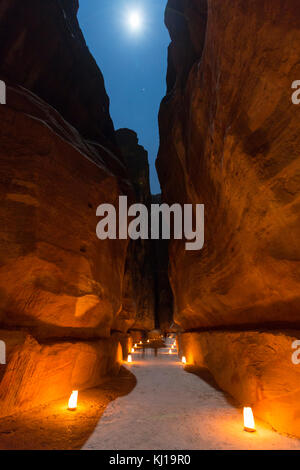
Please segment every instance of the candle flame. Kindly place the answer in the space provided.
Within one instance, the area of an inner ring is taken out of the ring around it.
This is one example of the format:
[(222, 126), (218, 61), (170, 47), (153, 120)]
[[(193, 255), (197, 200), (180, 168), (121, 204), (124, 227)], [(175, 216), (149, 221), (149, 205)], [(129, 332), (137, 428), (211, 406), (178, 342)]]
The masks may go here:
[(131, 353), (135, 353), (133, 352), (135, 351), (133, 347), (131, 350)]
[(131, 354), (129, 354), (127, 360), (128, 363), (131, 363), (132, 362), (132, 358)]
[(255, 423), (253, 413), (251, 407), (244, 407), (243, 411), (244, 419), (244, 430), (249, 432), (253, 432), (256, 430), (255, 427)]
[(68, 409), (74, 411), (72, 410), (76, 410), (77, 406), (78, 395), (78, 391), (72, 391), (68, 404)]
[(137, 343), (135, 343), (134, 346), (135, 349), (137, 347)]
[(182, 363), (185, 364), (186, 364), (186, 357), (184, 356), (182, 356)]
[(172, 354), (172, 350), (170, 348), (169, 350), (169, 354)]

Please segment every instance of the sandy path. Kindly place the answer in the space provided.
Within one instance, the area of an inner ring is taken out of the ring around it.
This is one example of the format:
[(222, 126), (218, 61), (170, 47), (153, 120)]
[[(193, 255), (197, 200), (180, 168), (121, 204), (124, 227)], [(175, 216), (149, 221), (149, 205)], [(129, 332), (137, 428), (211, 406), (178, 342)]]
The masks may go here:
[(127, 366), (137, 378), (137, 385), (129, 395), (119, 398), (109, 404), (94, 431), (83, 448), (91, 449), (135, 450), (144, 449), (157, 450), (218, 449), (300, 449), (300, 440), (278, 434), (264, 424), (257, 421), (257, 432), (253, 434), (244, 432), (242, 426), (242, 412), (229, 403), (224, 394), (193, 374), (185, 372), (178, 360), (177, 355), (169, 356), (166, 349), (160, 349), (158, 357), (154, 357), (152, 350), (148, 350), (144, 359), (141, 353), (133, 354), (134, 363)]

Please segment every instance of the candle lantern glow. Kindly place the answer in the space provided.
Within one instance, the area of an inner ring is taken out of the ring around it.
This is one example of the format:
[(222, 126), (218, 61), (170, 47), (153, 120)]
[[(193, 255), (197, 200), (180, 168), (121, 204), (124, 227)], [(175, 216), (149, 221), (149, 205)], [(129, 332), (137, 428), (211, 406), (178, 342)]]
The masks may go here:
[(68, 410), (73, 411), (75, 411), (77, 408), (78, 395), (78, 391), (72, 391), (68, 404)]
[(254, 418), (253, 413), (251, 407), (244, 407), (243, 411), (244, 421), (244, 430), (248, 432), (254, 432), (256, 431)]
[(169, 354), (172, 354), (172, 350), (170, 348), (169, 350)]
[(131, 354), (129, 354), (127, 360), (128, 363), (131, 363), (132, 362), (132, 358)]
[(186, 364), (186, 357), (184, 356), (182, 356), (182, 363), (185, 364)]
[(133, 352), (135, 351), (133, 347), (131, 350), (131, 353), (135, 353)]

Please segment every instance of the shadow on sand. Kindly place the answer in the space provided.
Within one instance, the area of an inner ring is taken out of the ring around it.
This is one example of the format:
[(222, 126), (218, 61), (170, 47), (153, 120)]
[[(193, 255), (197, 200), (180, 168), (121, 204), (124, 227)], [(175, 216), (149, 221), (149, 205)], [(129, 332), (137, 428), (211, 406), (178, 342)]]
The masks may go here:
[(228, 403), (233, 406), (237, 408), (241, 408), (241, 405), (231, 396), (226, 392), (220, 388), (210, 371), (207, 368), (194, 366), (192, 365), (186, 365), (184, 368), (185, 371), (192, 374), (196, 375), (205, 382), (216, 390), (222, 392)]
[(92, 434), (101, 417), (109, 403), (119, 397), (129, 394), (134, 388), (137, 382), (135, 376), (127, 369), (121, 367), (119, 375), (108, 380), (99, 387), (79, 392), (78, 407), (76, 411), (67, 411), (67, 398), (52, 402), (47, 405), (5, 418), (1, 419), (0, 428), (0, 450), (65, 450), (80, 449)]

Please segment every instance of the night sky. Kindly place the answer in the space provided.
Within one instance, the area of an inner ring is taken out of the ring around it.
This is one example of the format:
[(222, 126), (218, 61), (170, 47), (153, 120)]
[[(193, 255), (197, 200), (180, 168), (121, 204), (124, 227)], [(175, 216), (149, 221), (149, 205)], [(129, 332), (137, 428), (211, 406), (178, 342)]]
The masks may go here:
[[(107, 92), (110, 98), (110, 111), (116, 129), (124, 127), (132, 129), (137, 132), (140, 144), (144, 146), (149, 153), (151, 189), (153, 194), (160, 192), (160, 188), (155, 169), (155, 160), (159, 144), (158, 123), (157, 118), (160, 102), (166, 91), (167, 50), (170, 40), (168, 32), (164, 24), (164, 11), (168, 0), (85, 0), (80, 2), (79, 21), (88, 46), (103, 73)], [(136, 17), (141, 19), (141, 23), (136, 25)]]

